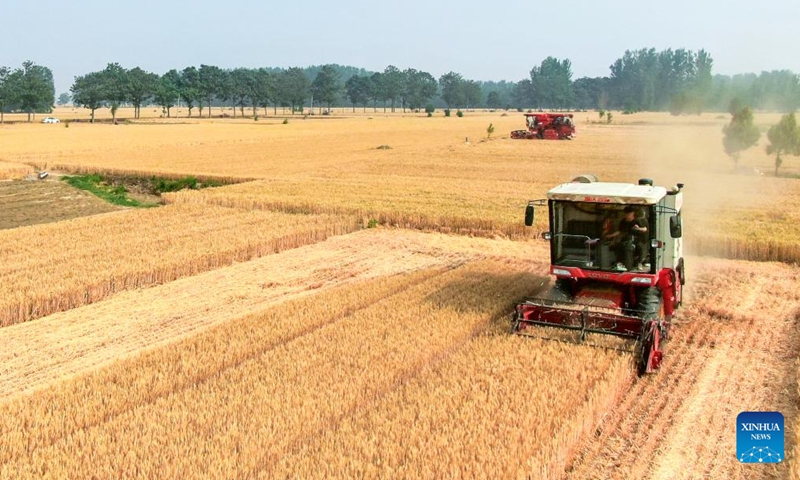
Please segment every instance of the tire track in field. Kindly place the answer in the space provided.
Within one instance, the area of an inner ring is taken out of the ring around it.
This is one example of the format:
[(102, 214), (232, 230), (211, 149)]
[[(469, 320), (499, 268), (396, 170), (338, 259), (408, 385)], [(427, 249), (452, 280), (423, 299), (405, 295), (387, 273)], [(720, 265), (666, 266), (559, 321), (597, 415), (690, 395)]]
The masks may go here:
[[(793, 309), (797, 306), (798, 281), (776, 289), (774, 285), (784, 283), (789, 267), (777, 266), (778, 273), (769, 273), (764, 267), (730, 262), (727, 267), (705, 269), (696, 283), (697, 296), (679, 315), (688, 320), (678, 321), (667, 347), (664, 365), (656, 375), (639, 379), (610, 416), (604, 429), (598, 429), (596, 437), (588, 441), (564, 475), (568, 478), (715, 478), (772, 477), (781, 475), (781, 467), (767, 467), (758, 472), (748, 471), (735, 460), (734, 418), (740, 411), (781, 407), (788, 418), (796, 416), (796, 405), (792, 407), (791, 393), (797, 390), (793, 351), (799, 342)], [(746, 365), (770, 362), (782, 364), (770, 381), (762, 381), (744, 373)], [(753, 358), (752, 351), (766, 345), (778, 345), (780, 353), (777, 363), (769, 351)], [(787, 453), (791, 439), (787, 436)], [(768, 314), (753, 315), (752, 311)]]

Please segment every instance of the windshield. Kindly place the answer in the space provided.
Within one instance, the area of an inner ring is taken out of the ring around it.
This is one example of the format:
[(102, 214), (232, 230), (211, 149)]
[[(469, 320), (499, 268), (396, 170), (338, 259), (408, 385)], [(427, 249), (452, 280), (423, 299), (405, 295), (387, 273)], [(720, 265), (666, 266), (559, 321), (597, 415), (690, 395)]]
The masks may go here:
[(650, 209), (646, 206), (637, 206), (614, 204), (554, 201), (552, 205), (552, 259), (554, 265), (613, 271), (651, 271), (649, 244), (652, 233), (650, 226)]

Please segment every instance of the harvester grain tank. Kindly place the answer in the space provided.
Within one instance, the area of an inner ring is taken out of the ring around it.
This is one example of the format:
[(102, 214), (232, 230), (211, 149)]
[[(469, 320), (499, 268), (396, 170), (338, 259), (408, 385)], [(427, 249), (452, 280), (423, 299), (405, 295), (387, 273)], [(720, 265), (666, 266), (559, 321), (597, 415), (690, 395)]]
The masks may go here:
[(576, 131), (573, 119), (573, 114), (565, 113), (525, 113), (527, 130), (518, 130), (512, 131), (510, 135), (512, 139), (533, 139), (570, 140), (574, 138)]
[(651, 373), (660, 367), (672, 317), (681, 304), (685, 273), (682, 243), (682, 183), (670, 189), (653, 185), (653, 180), (641, 179), (637, 184), (600, 182), (592, 175), (584, 175), (548, 191), (546, 199), (529, 201), (525, 214), (525, 225), (533, 226), (535, 208), (546, 206), (550, 226), (542, 236), (550, 242), (551, 263), (550, 273), (555, 276), (555, 284), (548, 298), (529, 299), (516, 305), (512, 320), (512, 331), (522, 334), (536, 334), (539, 327), (554, 327), (578, 332), (582, 341), (588, 334), (606, 334), (635, 340), (640, 373)]

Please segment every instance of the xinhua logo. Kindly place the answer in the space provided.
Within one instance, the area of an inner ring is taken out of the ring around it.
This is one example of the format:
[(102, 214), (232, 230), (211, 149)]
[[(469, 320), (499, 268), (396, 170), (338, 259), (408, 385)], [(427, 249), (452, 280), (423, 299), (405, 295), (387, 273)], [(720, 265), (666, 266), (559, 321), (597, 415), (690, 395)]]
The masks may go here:
[(737, 459), (743, 463), (777, 463), (783, 461), (784, 455), (784, 416), (779, 412), (741, 412), (737, 418)]

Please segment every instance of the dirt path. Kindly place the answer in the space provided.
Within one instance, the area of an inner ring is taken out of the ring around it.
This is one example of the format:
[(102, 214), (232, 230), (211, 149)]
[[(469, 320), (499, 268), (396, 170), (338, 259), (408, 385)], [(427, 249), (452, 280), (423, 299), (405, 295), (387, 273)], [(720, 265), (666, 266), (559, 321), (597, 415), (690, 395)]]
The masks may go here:
[[(788, 465), (743, 465), (736, 462), (735, 419), (741, 411), (774, 410), (785, 414), (787, 428), (792, 429), (797, 417), (797, 390), (796, 359), (800, 336), (797, 331), (800, 312), (800, 270), (780, 264), (759, 264), (696, 259), (698, 276), (687, 290), (687, 302), (676, 323), (662, 370), (658, 374), (635, 381), (566, 472), (567, 478), (645, 478), (662, 479), (685, 478), (786, 478)], [(794, 434), (791, 429), (785, 432), (787, 454), (792, 451)]]
[[(543, 247), (538, 243), (523, 243), (500, 240), (474, 239), (396, 230), (368, 230), (216, 270), (151, 288), (121, 293), (98, 303), (55, 314), (33, 321), (0, 329), (0, 344), (5, 346), (0, 353), (0, 400), (37, 389), (69, 376), (82, 373), (149, 348), (173, 342), (212, 326), (256, 312), (283, 300), (357, 281), (439, 266), (454, 266), (484, 257), (512, 257), (529, 259), (536, 255), (542, 259)], [(546, 264), (541, 264), (541, 271), (546, 271)]]

